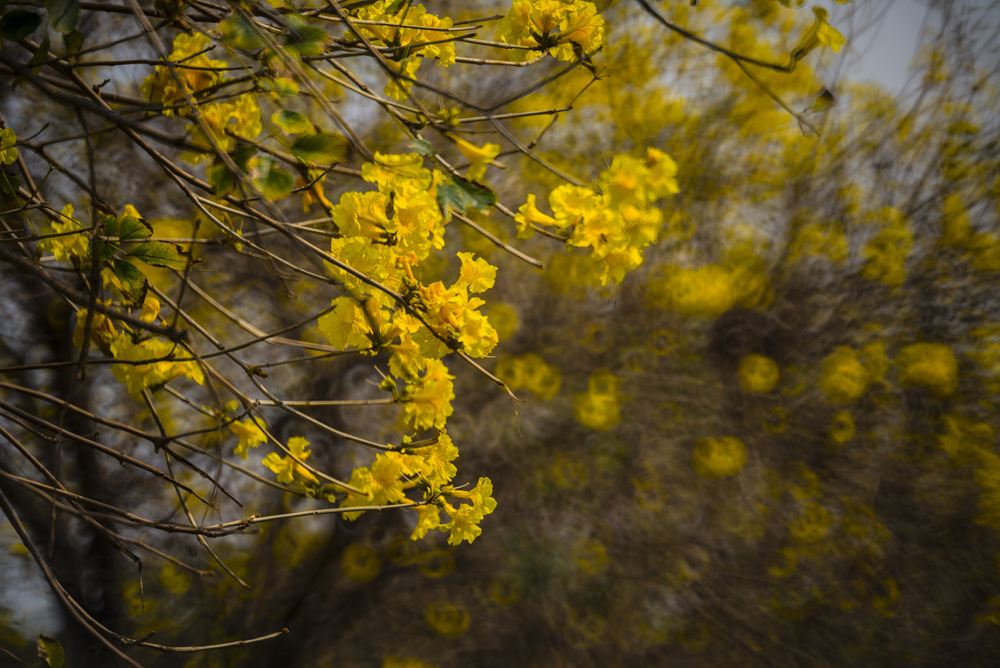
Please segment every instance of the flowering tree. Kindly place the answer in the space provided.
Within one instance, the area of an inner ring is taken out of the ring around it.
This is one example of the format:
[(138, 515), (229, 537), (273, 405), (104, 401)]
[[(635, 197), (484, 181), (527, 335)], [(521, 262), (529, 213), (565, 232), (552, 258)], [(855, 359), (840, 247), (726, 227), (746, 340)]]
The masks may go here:
[[(680, 104), (653, 97), (624, 117), (626, 103), (663, 83), (643, 56), (653, 43), (676, 49), (679, 73), (693, 53), (718, 53), (718, 69), (739, 93), (728, 119), (746, 131), (783, 124), (797, 137), (818, 132), (810, 117), (832, 99), (807, 63), (820, 46), (837, 51), (845, 44), (822, 10), (804, 11), (770, 2), (758, 9), (636, 3), (605, 10), (582, 0), (517, 0), (509, 7), (465, 6), (453, 16), (438, 16), (414, 2), (163, 2), (151, 7), (51, 0), (42, 6), (3, 3), (0, 73), (17, 90), (2, 101), (2, 269), (9, 323), (4, 330), (0, 387), (0, 510), (67, 612), (121, 660), (134, 663), (125, 650), (195, 651), (114, 630), (125, 597), (143, 602), (142, 564), (153, 560), (167, 572), (203, 575), (216, 566), (240, 587), (249, 587), (234, 545), (273, 522), (332, 514), (351, 522), (376, 509), (407, 513), (411, 538), (442, 532), (451, 546), (475, 540), (496, 504), (491, 479), (458, 472), (459, 447), (450, 434), (457, 368), (469, 368), (513, 397), (522, 388), (545, 400), (558, 392), (558, 373), (537, 358), (501, 358), (492, 373), (482, 361), (493, 356), (510, 309), (484, 301), (502, 266), (514, 273), (543, 266), (562, 290), (610, 289), (655, 256), (654, 243), (675, 240), (689, 213), (674, 204), (687, 178), (657, 135)], [(739, 304), (758, 305), (768, 291), (757, 262), (729, 266), (669, 267), (649, 288), (650, 301), (690, 315), (715, 316)], [(560, 119), (596, 105), (592, 96), (608, 96), (619, 132), (611, 155), (575, 163)], [(618, 376), (596, 370), (573, 404), (579, 423), (593, 430), (611, 430), (620, 420)], [(135, 568), (127, 586), (116, 576), (86, 578), (51, 550), (56, 541), (83, 530), (106, 561), (124, 557)], [(741, 470), (746, 448), (736, 437), (722, 436), (699, 443), (695, 470), (712, 479)], [(890, 211), (884, 239), (873, 246), (870, 278), (895, 282), (904, 223)], [(740, 379), (748, 391), (769, 392), (777, 382), (775, 362), (763, 355), (740, 361)], [(942, 351), (913, 348), (909, 384), (924, 385), (932, 372), (917, 368)], [(268, 489), (309, 501), (292, 509), (261, 513)], [(176, 545), (175, 536), (191, 537), (204, 552), (193, 557)], [(832, 397), (856, 399), (859, 391), (830, 380)], [(856, 363), (844, 352), (830, 368)], [(531, 189), (513, 171), (536, 179)]]

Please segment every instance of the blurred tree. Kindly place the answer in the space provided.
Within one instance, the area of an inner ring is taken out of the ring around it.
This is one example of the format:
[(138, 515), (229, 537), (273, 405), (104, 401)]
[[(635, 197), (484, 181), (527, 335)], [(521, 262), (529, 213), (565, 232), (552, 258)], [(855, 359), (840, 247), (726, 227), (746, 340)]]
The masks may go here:
[[(16, 551), (35, 562), (73, 622), (59, 634), (72, 661), (177, 664), (212, 662), (229, 665), (590, 665), (759, 663), (782, 665), (981, 662), (995, 653), (996, 589), (995, 308), (997, 186), (995, 44), (972, 30), (987, 24), (972, 6), (942, 12), (941, 33), (926, 55), (924, 84), (910, 101), (819, 77), (808, 63), (845, 43), (823, 12), (780, 3), (618, 3), (515, 0), (512, 6), (425, 7), (407, 2), (102, 5), (69, 1), (3, 7), (0, 73), (19, 88), (0, 102), (3, 129), (3, 377), (0, 381), (0, 501)], [(465, 469), (490, 473), (501, 506), (481, 539), (478, 525), (495, 507), (491, 480), (455, 470), (460, 443)], [(514, 408), (482, 375), (530, 400)], [(15, 632), (2, 647), (28, 657)], [(381, 508), (410, 508), (392, 515), (359, 514)]]

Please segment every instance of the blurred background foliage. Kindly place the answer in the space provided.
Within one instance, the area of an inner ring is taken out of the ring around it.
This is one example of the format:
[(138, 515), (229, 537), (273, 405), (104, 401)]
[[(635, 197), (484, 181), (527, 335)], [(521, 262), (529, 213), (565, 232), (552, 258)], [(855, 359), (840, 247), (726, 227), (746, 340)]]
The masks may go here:
[[(411, 542), (409, 517), (385, 512), (349, 523), (327, 517), (291, 520), (214, 546), (253, 591), (224, 576), (200, 577), (163, 560), (149, 559), (140, 587), (119, 556), (104, 561), (121, 599), (106, 604), (133, 636), (186, 645), (226, 642), (289, 628), (291, 634), (267, 643), (194, 655), (138, 654), (147, 665), (336, 666), (415, 668), (427, 666), (994, 665), (1000, 650), (1000, 461), (998, 448), (1000, 195), (997, 41), (989, 26), (995, 4), (937, 4), (907, 92), (895, 98), (876, 86), (819, 74), (802, 61), (792, 74), (758, 72), (763, 88), (727, 60), (662, 29), (632, 2), (607, 6), (608, 46), (595, 58), (600, 81), (582, 68), (524, 101), (534, 109), (574, 106), (547, 129), (541, 154), (554, 165), (593, 180), (610, 155), (658, 147), (676, 160), (680, 193), (663, 203), (664, 227), (641, 266), (616, 287), (591, 287), (593, 267), (570, 249), (555, 253), (545, 238), (517, 241), (514, 227), (491, 215), (473, 218), (498, 238), (547, 259), (544, 271), (517, 262), (467, 227), (449, 229), (450, 240), (502, 267), (486, 308), (502, 339), (490, 368), (525, 401), (515, 404), (475, 373), (457, 371), (455, 413), (448, 424), (466, 470), (492, 477), (498, 506), (474, 544), (450, 547), (442, 536)], [(739, 3), (661, 3), (660, 9), (679, 25), (761, 59), (779, 60), (793, 49), (805, 18), (769, 0)], [(253, 300), (256, 325), (270, 332), (302, 307), (271, 278), (236, 265), (203, 277), (204, 287), (236, 304)], [(535, 193), (540, 205), (561, 180), (535, 163), (514, 155), (489, 184), (514, 202)], [(323, 377), (297, 377), (294, 367), (269, 369), (276, 383), (310, 385), (313, 395), (363, 391), (371, 370), (344, 360)], [(374, 438), (393, 425), (395, 414), (332, 409), (321, 418)], [(0, 646), (25, 658), (34, 652), (16, 609), (4, 610)], [(517, 74), (454, 82), (440, 69), (431, 75), (474, 93), (518, 90)], [(63, 638), (71, 665), (87, 665), (88, 642), (52, 621), (45, 632)], [(273, 492), (259, 504), (280, 513), (312, 507), (309, 500)], [(403, 139), (393, 127), (370, 127), (375, 146), (394, 147)], [(114, 494), (142, 496), (135, 481), (113, 479)], [(200, 563), (196, 542), (171, 539), (195, 563)], [(771, 93), (802, 114), (816, 133), (775, 104)], [(26, 557), (13, 547), (3, 558), (5, 574)], [(540, 131), (552, 118), (518, 121)]]

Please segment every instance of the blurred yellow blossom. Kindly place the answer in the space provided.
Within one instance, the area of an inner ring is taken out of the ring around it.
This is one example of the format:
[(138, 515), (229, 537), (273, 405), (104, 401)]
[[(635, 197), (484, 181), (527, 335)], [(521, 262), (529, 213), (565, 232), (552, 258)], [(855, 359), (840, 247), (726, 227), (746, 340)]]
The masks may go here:
[(600, 370), (591, 374), (588, 383), (588, 389), (585, 393), (577, 394), (574, 398), (574, 412), (576, 420), (582, 425), (591, 429), (604, 431), (612, 429), (621, 420), (618, 389), (621, 381), (608, 370)]
[(739, 361), (738, 372), (740, 384), (745, 391), (763, 393), (769, 392), (776, 386), (780, 375), (778, 365), (771, 358), (757, 354), (748, 354)]
[(740, 440), (734, 437), (721, 437), (717, 438), (707, 438), (699, 440), (695, 448), (692, 463), (695, 473), (701, 477), (708, 479), (714, 479), (734, 475), (743, 469), (747, 458), (747, 450), (745, 444)]
[(922, 387), (941, 397), (948, 396), (956, 391), (958, 383), (958, 364), (953, 352), (947, 345), (935, 343), (918, 343), (903, 348), (895, 359), (900, 371), (899, 379), (901, 384)]
[(857, 351), (845, 346), (840, 346), (821, 362), (821, 374), (817, 384), (832, 403), (841, 404), (853, 401), (861, 397), (867, 390), (871, 380), (867, 370), (858, 357)]

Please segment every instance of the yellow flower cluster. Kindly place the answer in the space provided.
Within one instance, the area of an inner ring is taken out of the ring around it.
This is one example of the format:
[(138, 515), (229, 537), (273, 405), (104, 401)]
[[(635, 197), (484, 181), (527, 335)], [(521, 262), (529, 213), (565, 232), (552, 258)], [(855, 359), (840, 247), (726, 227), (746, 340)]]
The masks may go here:
[(258, 419), (249, 418), (241, 421), (233, 421), (228, 425), (228, 429), (238, 437), (238, 444), (234, 451), (239, 456), (243, 459), (248, 459), (248, 449), (252, 447), (257, 447), (267, 441), (267, 437), (263, 430), (258, 422), (263, 422)]
[(595, 53), (603, 44), (604, 20), (598, 13), (593, 3), (582, 0), (514, 0), (511, 8), (498, 25), (498, 41), (519, 46), (531, 47), (531, 50), (516, 50), (511, 56), (516, 60), (525, 60), (535, 57), (542, 51), (546, 51), (559, 60), (570, 61), (575, 59), (574, 46), (586, 54)]
[(775, 361), (768, 357), (757, 354), (745, 355), (740, 361), (738, 368), (738, 374), (741, 387), (747, 392), (768, 393), (776, 386), (780, 376), (779, 368)]
[[(371, 467), (359, 467), (353, 471), (349, 484), (360, 492), (348, 491), (347, 498), (341, 505), (345, 508), (402, 503), (407, 503), (406, 491), (417, 487), (424, 492), (425, 503), (413, 506), (418, 515), (418, 522), (411, 538), (418, 539), (434, 529), (450, 534), (449, 543), (455, 545), (465, 540), (471, 543), (481, 532), (479, 525), (484, 516), (493, 512), (497, 503), (492, 497), (492, 484), (488, 478), (480, 478), (476, 487), (471, 490), (457, 490), (450, 483), (457, 470), (452, 462), (459, 455), (447, 432), (441, 431), (432, 445), (408, 448), (401, 452), (389, 452), (377, 455)], [(345, 513), (345, 519), (355, 519), (361, 512)], [(441, 522), (441, 510), (447, 514), (449, 521)]]
[[(377, 46), (392, 47), (396, 50), (387, 56), (388, 64), (405, 78), (414, 78), (422, 58), (434, 59), (441, 65), (446, 67), (454, 63), (456, 59), (454, 41), (449, 41), (447, 29), (452, 27), (452, 19), (448, 17), (441, 18), (427, 13), (425, 7), (420, 4), (398, 3), (393, 0), (380, 0), (363, 6), (357, 11), (356, 19), (366, 21), (383, 22), (389, 25), (358, 24), (358, 29), (363, 36)], [(397, 100), (405, 100), (412, 86), (412, 81), (394, 78), (383, 90), (386, 95)]]
[(528, 389), (540, 399), (549, 400), (556, 396), (561, 386), (561, 376), (557, 368), (549, 364), (539, 355), (535, 353), (526, 353), (521, 355), (507, 355), (500, 358), (497, 363), (495, 371), (496, 375), (507, 384), (511, 390)]
[(620, 422), (620, 399), (619, 388), (622, 381), (609, 371), (605, 370), (600, 370), (591, 374), (588, 381), (588, 388), (585, 393), (577, 394), (574, 398), (574, 414), (577, 422), (588, 428), (601, 431), (610, 430)]
[(156, 338), (133, 342), (130, 335), (124, 334), (109, 343), (111, 354), (121, 363), (112, 365), (112, 373), (117, 380), (125, 385), (132, 396), (139, 396), (144, 389), (160, 387), (182, 375), (199, 384), (204, 384), (204, 374), (199, 364), (193, 360), (174, 360), (175, 356), (187, 357), (186, 352), (175, 344)]
[(74, 209), (73, 204), (66, 204), (59, 215), (60, 220), (51, 222), (50, 226), (50, 233), (55, 236), (47, 236), (39, 241), (38, 247), (45, 252), (51, 252), (58, 262), (69, 262), (74, 258), (82, 259), (87, 256), (89, 237), (84, 233), (85, 229), (84, 225), (73, 217)]
[(565, 184), (552, 191), (548, 199), (553, 215), (545, 214), (538, 209), (534, 195), (530, 195), (515, 217), (520, 238), (531, 237), (536, 229), (552, 228), (553, 233), (564, 235), (568, 246), (590, 249), (592, 258), (600, 268), (599, 279), (602, 285), (621, 282), (627, 272), (639, 266), (642, 261), (642, 250), (657, 239), (663, 223), (663, 211), (653, 206), (656, 201), (678, 192), (675, 163), (667, 154), (649, 147), (643, 160), (621, 155), (615, 156), (610, 167), (598, 177), (598, 190)]
[[(486, 302), (471, 295), (489, 290), (495, 281), (496, 268), (469, 253), (459, 253), (460, 271), (458, 280), (450, 287), (439, 281), (424, 286), (419, 280), (420, 264), (434, 249), (443, 247), (444, 219), (433, 192), (444, 177), (423, 167), (420, 155), (385, 155), (377, 153), (374, 162), (362, 166), (362, 177), (378, 186), (378, 191), (344, 194), (330, 213), (340, 235), (331, 241), (331, 253), (354, 272), (328, 263), (326, 268), (355, 295), (334, 300), (333, 309), (318, 320), (319, 329), (334, 347), (390, 351), (390, 373), (410, 384), (402, 397), (407, 420), (418, 430), (434, 426), (440, 428), (450, 413), (451, 383), (443, 364), (429, 365), (456, 348), (476, 358), (490, 354), (498, 340), (497, 333), (479, 309)], [(376, 289), (360, 278), (362, 274), (405, 296), (410, 308), (403, 308), (384, 292)]]
[(647, 283), (646, 300), (650, 307), (673, 311), (685, 316), (715, 318), (738, 304), (752, 308), (770, 299), (772, 292), (762, 263), (752, 260), (733, 265), (710, 264), (690, 269), (674, 266), (666, 266), (661, 269), (662, 276)]
[(954, 353), (947, 345), (935, 343), (918, 343), (903, 348), (894, 360), (899, 368), (899, 382), (904, 385), (922, 387), (929, 390), (939, 397), (944, 397), (954, 393), (958, 385), (958, 365)]
[(844, 404), (851, 402), (863, 396), (868, 389), (873, 379), (868, 370), (862, 362), (857, 351), (849, 347), (839, 346), (821, 362), (821, 373), (818, 381), (818, 385), (828, 398), (831, 403)]
[(173, 74), (168, 66), (159, 66), (142, 83), (141, 92), (147, 99), (164, 105), (163, 115), (170, 116), (174, 114), (173, 106), (181, 105), (180, 114), (185, 115), (191, 113), (186, 104), (186, 95), (194, 95), (218, 83), (221, 79), (221, 73), (228, 66), (224, 61), (210, 59), (206, 53), (212, 45), (212, 40), (208, 35), (200, 33), (188, 34), (182, 33), (175, 39), (169, 60), (175, 64)]
[(747, 450), (745, 444), (740, 440), (734, 437), (704, 438), (697, 442), (692, 459), (692, 466), (696, 474), (707, 479), (715, 479), (734, 475), (743, 469), (747, 458)]
[(310, 444), (308, 440), (302, 437), (291, 437), (288, 441), (287, 447), (290, 454), (283, 457), (273, 452), (264, 457), (262, 464), (276, 474), (278, 482), (285, 484), (297, 483), (303, 486), (319, 486), (319, 479), (302, 464), (311, 454), (308, 448)]
[(905, 263), (912, 246), (912, 234), (908, 228), (905, 217), (900, 211), (891, 207), (885, 207), (879, 213), (883, 228), (865, 245), (864, 252), (866, 263), (863, 272), (865, 278), (881, 282), (888, 286), (897, 287), (903, 284), (906, 276)]

